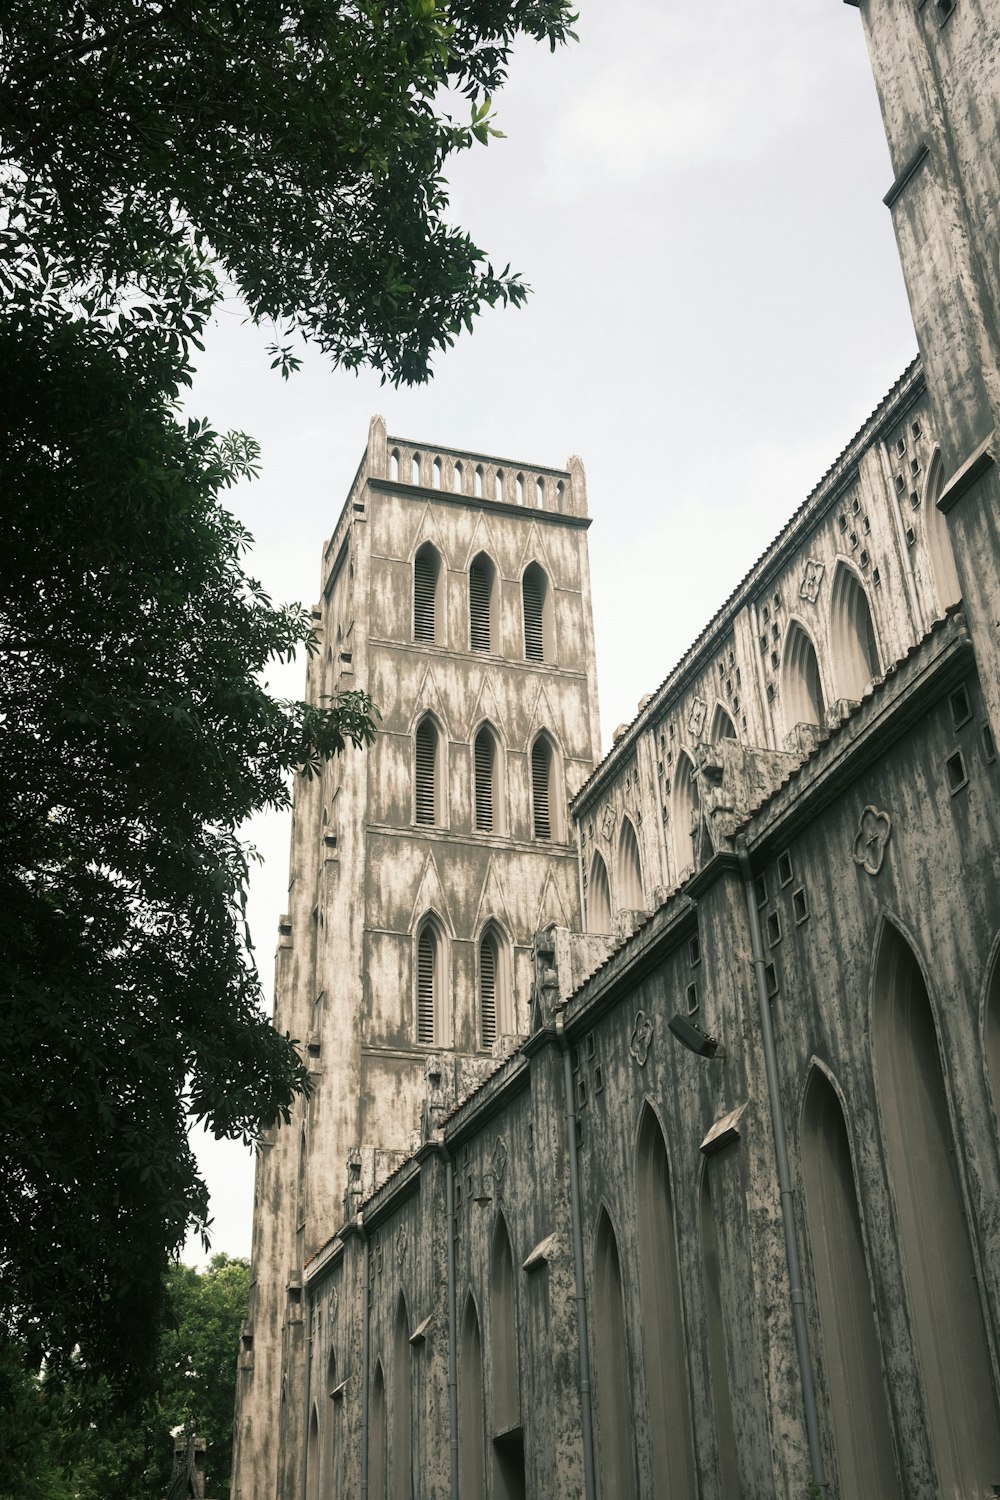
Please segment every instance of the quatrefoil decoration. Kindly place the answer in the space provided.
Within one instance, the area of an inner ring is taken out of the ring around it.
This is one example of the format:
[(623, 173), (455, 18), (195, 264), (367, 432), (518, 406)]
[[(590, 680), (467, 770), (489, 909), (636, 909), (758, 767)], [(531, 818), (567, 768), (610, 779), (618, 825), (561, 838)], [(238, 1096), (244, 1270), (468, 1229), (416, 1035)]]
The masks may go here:
[(859, 829), (853, 844), (853, 860), (872, 876), (877, 875), (882, 868), (886, 849), (891, 833), (891, 819), (889, 814), (871, 805), (866, 805), (862, 813)]
[(635, 1062), (641, 1067), (645, 1065), (653, 1037), (653, 1023), (651, 1019), (643, 1010), (638, 1010), (630, 1041), (630, 1053)]

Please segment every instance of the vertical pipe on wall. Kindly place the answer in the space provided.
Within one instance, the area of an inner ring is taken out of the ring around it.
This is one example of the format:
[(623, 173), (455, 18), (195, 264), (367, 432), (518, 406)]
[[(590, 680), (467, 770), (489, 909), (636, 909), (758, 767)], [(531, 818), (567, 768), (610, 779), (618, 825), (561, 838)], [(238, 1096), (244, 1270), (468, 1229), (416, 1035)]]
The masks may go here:
[(564, 1089), (567, 1129), (572, 1231), (573, 1240), (579, 1356), (579, 1377), (584, 1468), (585, 1500), (596, 1500), (596, 1490), (587, 1309), (579, 1178), (579, 1162), (577, 1144), (577, 1122), (569, 1041), (565, 1034), (563, 1008), (559, 1007), (555, 1019), (556, 1034), (563, 1056)]
[(763, 1045), (766, 1077), (775, 1146), (776, 1166), (790, 1286), (790, 1299), (794, 1333), (799, 1362), (805, 1422), (813, 1482), (820, 1488), (827, 1488), (810, 1354), (786, 1140), (780, 1096), (776, 1053), (765, 970), (766, 963), (749, 855), (745, 845), (737, 845), (737, 851), (750, 927), (752, 964), (755, 980)]

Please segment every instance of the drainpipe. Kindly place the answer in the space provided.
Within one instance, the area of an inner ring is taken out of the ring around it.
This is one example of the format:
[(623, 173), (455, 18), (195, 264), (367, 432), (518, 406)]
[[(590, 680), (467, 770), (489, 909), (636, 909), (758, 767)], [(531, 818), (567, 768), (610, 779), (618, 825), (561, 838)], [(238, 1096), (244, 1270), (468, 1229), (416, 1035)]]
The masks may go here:
[(362, 1216), (359, 1212), (357, 1222), (363, 1248), (364, 1262), (363, 1287), (364, 1313), (362, 1324), (362, 1388), (360, 1500), (367, 1500), (369, 1488), (369, 1434), (370, 1412), (370, 1305), (371, 1283), (369, 1242)]
[(563, 1055), (564, 1090), (567, 1125), (568, 1150), (579, 1355), (579, 1379), (584, 1466), (585, 1500), (596, 1500), (596, 1492), (586, 1294), (577, 1138), (577, 1117), (573, 1084), (571, 1053), (564, 1026), (564, 1007), (558, 1007), (555, 1017), (556, 1036)]
[(786, 1141), (780, 1097), (776, 1052), (765, 970), (766, 964), (749, 853), (741, 843), (736, 850), (743, 882), (751, 936), (752, 966), (754, 970), (772, 1124), (789, 1281), (791, 1310), (800, 1371), (805, 1421), (813, 1482), (824, 1491), (828, 1483), (825, 1476), (815, 1391), (812, 1372)]
[(450, 1438), (450, 1500), (459, 1500), (458, 1479), (458, 1409), (457, 1362), (456, 1258), (455, 1245), (456, 1223), (454, 1165), (446, 1146), (442, 1143), (441, 1149), (445, 1156), (446, 1180), (446, 1209), (448, 1242), (447, 1265), (448, 1331), (448, 1371)]

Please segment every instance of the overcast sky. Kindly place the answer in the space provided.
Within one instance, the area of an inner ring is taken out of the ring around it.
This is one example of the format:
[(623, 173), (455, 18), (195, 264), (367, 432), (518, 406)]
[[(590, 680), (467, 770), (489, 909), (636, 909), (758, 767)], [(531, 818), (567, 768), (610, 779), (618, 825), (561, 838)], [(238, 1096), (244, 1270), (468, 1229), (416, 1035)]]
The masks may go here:
[[(410, 392), (380, 386), (376, 376), (332, 373), (317, 353), (287, 385), (268, 369), (267, 337), (247, 327), (235, 309), (220, 315), (190, 405), (219, 428), (248, 430), (263, 444), (263, 477), (230, 497), (232, 506), (257, 539), (249, 567), (275, 598), (311, 604), (319, 595), (320, 544), (333, 528), (377, 411), (395, 435), (552, 466), (578, 452), (586, 467), (591, 515), (590, 548), (603, 742), (660, 681), (821, 476), (917, 350), (887, 211), (881, 201), (892, 177), (858, 12), (837, 0), (786, 0), (778, 7), (737, 0), (580, 0), (579, 43), (554, 55), (539, 47), (520, 48), (496, 113), (507, 138), (456, 158), (451, 175), (453, 217), (501, 267), (509, 260), (534, 289), (526, 310), (490, 312), (438, 365), (431, 384)], [(213, 1193), (214, 1248), (249, 1254), (253, 1170), (247, 1153), (203, 1141), (198, 1150)], [(287, 878), (287, 822), (277, 818), (251, 830), (267, 861), (252, 891), (251, 922), (267, 986)], [(271, 678), (280, 693), (301, 694), (302, 668)]]

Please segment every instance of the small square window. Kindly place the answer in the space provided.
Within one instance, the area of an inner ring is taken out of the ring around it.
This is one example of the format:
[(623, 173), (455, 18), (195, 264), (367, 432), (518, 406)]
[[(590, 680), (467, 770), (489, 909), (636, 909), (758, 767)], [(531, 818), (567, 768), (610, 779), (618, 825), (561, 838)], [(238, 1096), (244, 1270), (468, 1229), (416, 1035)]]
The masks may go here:
[(966, 724), (972, 717), (972, 709), (967, 690), (964, 685), (958, 688), (951, 694), (949, 699), (954, 730), (957, 730)]
[(876, 586), (880, 586), (881, 582), (881, 576), (879, 568), (877, 566), (872, 569), (872, 583)]
[(603, 1092), (603, 1074), (600, 1064), (595, 1064), (593, 1072), (594, 1082), (594, 1090), (595, 1094), (599, 1094)]
[(856, 515), (860, 512), (860, 499), (856, 497), (852, 500), (851, 509), (853, 514)]
[(898, 494), (902, 494), (905, 490), (905, 480), (903, 474), (897, 474), (895, 477), (895, 486)]
[(993, 763), (996, 758), (996, 751), (994, 737), (991, 728), (987, 723), (981, 724), (981, 735), (985, 759), (989, 763)]
[(775, 686), (772, 682), (767, 684), (766, 694), (768, 703), (773, 703), (775, 696)]
[(778, 652), (776, 651), (772, 651), (770, 659), (772, 668), (777, 669), (779, 665), (780, 658)]
[(841, 532), (845, 532), (848, 528), (848, 519), (846, 515), (842, 513), (838, 518), (838, 524)]
[(919, 439), (922, 432), (921, 423), (916, 419), (911, 426), (911, 432), (914, 439)]
[(780, 625), (776, 622), (772, 627), (771, 635), (773, 640), (776, 641), (780, 638)]
[(768, 605), (764, 605), (762, 611), (762, 619), (766, 624), (770, 619), (770, 610)]
[(921, 502), (919, 492), (915, 490), (911, 492), (909, 499), (910, 499), (911, 508), (915, 510), (919, 508)]
[(900, 437), (895, 444), (897, 456), (901, 457), (905, 455), (906, 451), (906, 442), (905, 437)]
[(785, 851), (778, 856), (777, 863), (777, 869), (779, 884), (782, 888), (791, 882), (793, 875), (793, 868), (790, 853)]
[(956, 0), (935, 0), (936, 8), (939, 20), (939, 24), (943, 24), (950, 16), (953, 12), (955, 8)]
[(765, 966), (764, 972), (765, 976), (766, 989), (768, 997), (772, 998), (778, 993), (779, 985), (777, 969), (775, 963), (771, 962)]
[(850, 545), (852, 550), (858, 547), (859, 543), (858, 532), (852, 531), (849, 538)]
[(920, 464), (918, 459), (914, 457), (910, 462), (910, 470), (911, 476), (916, 477), (920, 472)]
[(766, 653), (768, 649), (768, 638), (766, 634), (762, 634), (760, 637), (760, 648), (762, 653)]
[(773, 604), (775, 611), (781, 608), (781, 598), (780, 593), (776, 592), (773, 596)]
[(963, 757), (961, 751), (956, 751), (946, 760), (945, 764), (950, 794), (954, 795), (967, 785), (968, 778)]
[(754, 885), (755, 897), (758, 908), (760, 908), (767, 904), (768, 896), (766, 880), (766, 876), (762, 874), (756, 877)]
[(699, 1002), (697, 985), (691, 982), (686, 988), (686, 1003), (688, 1015), (693, 1014), (698, 1010)]
[(694, 967), (699, 965), (701, 961), (700, 940), (696, 935), (689, 940), (689, 957), (691, 966)]
[(733, 706), (734, 712), (739, 712), (740, 708), (740, 699), (738, 695), (733, 697)]
[(808, 904), (804, 888), (800, 887), (792, 893), (792, 902), (793, 914), (796, 925), (799, 925), (808, 919), (809, 913)]
[(871, 529), (871, 525), (869, 517), (866, 514), (862, 519), (862, 530), (865, 535), (869, 534)]
[(781, 929), (780, 916), (778, 912), (770, 912), (767, 918), (766, 926), (769, 946), (774, 947), (781, 941), (782, 934)]
[(906, 529), (905, 536), (908, 548), (912, 548), (915, 544), (916, 538), (914, 529), (911, 527)]
[(870, 559), (867, 549), (862, 549), (859, 555), (859, 563), (862, 569), (866, 569), (868, 567)]

